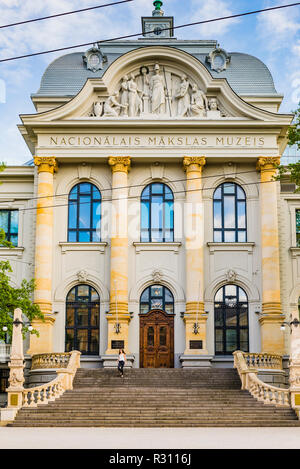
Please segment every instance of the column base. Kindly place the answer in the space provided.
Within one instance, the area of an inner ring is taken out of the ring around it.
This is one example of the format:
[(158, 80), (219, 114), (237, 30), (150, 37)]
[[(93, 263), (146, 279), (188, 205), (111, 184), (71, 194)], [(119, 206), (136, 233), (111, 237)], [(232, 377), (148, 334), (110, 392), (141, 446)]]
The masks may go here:
[(31, 355), (45, 353), (53, 353), (53, 344), (52, 340), (53, 326), (55, 321), (55, 317), (45, 317), (45, 320), (33, 320), (32, 323), (33, 328), (38, 330), (39, 336), (32, 334), (30, 336), (30, 346), (26, 353), (26, 354)]
[[(103, 362), (103, 368), (117, 368), (117, 361), (118, 355), (116, 354), (112, 355), (106, 354), (100, 357)], [(126, 355), (126, 363), (125, 368), (133, 368), (133, 364), (135, 359), (135, 356), (133, 355)]]
[(180, 356), (180, 361), (182, 365), (182, 368), (209, 368), (213, 367), (211, 362), (213, 358), (213, 355), (189, 355), (185, 354)]
[(280, 329), (281, 324), (285, 320), (285, 316), (282, 314), (262, 314), (259, 319), (260, 324), (261, 328), (261, 353), (272, 353), (284, 355), (285, 352), (284, 347), (284, 333)]

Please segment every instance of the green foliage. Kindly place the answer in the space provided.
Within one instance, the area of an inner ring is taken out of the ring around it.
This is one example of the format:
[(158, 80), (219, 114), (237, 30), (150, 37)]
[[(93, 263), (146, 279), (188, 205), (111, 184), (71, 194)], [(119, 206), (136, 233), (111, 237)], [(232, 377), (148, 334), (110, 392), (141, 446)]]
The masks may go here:
[[(8, 261), (0, 261), (0, 339), (5, 340), (5, 332), (2, 331), (3, 326), (8, 326), (8, 335), (12, 336), (13, 320), (13, 313), (15, 308), (21, 308), (24, 315), (30, 323), (33, 319), (45, 319), (38, 305), (32, 303), (32, 295), (35, 287), (34, 280), (29, 281), (25, 280), (22, 281), (20, 288), (15, 288), (10, 285), (9, 273), (13, 271)], [(28, 325), (23, 325), (23, 335), (28, 331)], [(38, 335), (38, 331), (33, 329), (31, 333)]]
[(297, 147), (300, 151), (300, 101), (299, 103), (299, 107), (295, 112), (294, 110), (295, 116), (295, 118), (293, 123), (289, 129), (288, 135), (289, 141), (289, 145), (297, 145)]
[(6, 240), (6, 238), (4, 230), (0, 228), (0, 245), (1, 247), (14, 248), (14, 246), (10, 241)]

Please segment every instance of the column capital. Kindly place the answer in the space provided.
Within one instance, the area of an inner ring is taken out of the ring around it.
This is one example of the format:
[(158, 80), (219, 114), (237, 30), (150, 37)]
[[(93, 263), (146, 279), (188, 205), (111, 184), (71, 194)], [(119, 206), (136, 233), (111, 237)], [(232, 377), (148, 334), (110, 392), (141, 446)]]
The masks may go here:
[(111, 167), (112, 168), (112, 172), (124, 172), (128, 173), (130, 168), (131, 161), (131, 157), (127, 156), (125, 157), (118, 157), (120, 156), (115, 157), (111, 156), (112, 157), (109, 157), (108, 163)]
[(38, 173), (43, 172), (48, 172), (54, 174), (54, 172), (57, 172), (58, 168), (58, 166), (57, 161), (55, 157), (40, 157), (36, 156), (35, 158), (34, 156), (34, 163), (38, 168)]
[(183, 160), (183, 164), (184, 168), (185, 171), (194, 170), (195, 170), (195, 168), (191, 168), (191, 166), (198, 166), (198, 170), (201, 170), (204, 165), (205, 167), (206, 161), (206, 157), (204, 156), (194, 157), (196, 156), (192, 157), (185, 156)]
[(275, 170), (278, 164), (279, 166), (280, 162), (280, 156), (276, 157), (260, 157), (258, 158), (256, 168), (258, 171)]

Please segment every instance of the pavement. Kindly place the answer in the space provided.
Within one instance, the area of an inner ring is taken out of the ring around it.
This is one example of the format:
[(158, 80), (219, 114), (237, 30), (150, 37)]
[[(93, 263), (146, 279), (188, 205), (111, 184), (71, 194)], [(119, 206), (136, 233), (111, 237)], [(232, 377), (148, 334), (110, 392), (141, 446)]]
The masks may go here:
[(16, 428), (0, 427), (0, 449), (153, 449), (259, 449), (300, 449), (300, 428), (222, 428), (31, 428)]

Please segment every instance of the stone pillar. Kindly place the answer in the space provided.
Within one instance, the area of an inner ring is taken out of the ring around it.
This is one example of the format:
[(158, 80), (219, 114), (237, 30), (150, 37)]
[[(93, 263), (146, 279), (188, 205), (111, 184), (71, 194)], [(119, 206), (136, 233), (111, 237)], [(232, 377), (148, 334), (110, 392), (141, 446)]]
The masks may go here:
[[(291, 401), (291, 405), (297, 413), (299, 420), (300, 418), (300, 327), (292, 325), (291, 328), (290, 349), (289, 372), (290, 391)], [(291, 321), (294, 319), (299, 319), (299, 314), (297, 310), (291, 317)]]
[(54, 320), (52, 313), (52, 273), (53, 251), (53, 208), (54, 202), (53, 193), (53, 186), (54, 174), (57, 170), (57, 163), (55, 157), (35, 157), (34, 162), (38, 169), (37, 209), (36, 216), (35, 264), (35, 284), (34, 303), (38, 305), (45, 317), (45, 321), (35, 320), (32, 322), (32, 326), (39, 331), (39, 338), (35, 335), (31, 335), (30, 340), (30, 347), (27, 353), (32, 355), (39, 353), (48, 353), (53, 351), (52, 340), (52, 331)]
[[(204, 310), (204, 213), (202, 193), (202, 170), (206, 162), (205, 157), (185, 157), (183, 163), (186, 174), (186, 187), (185, 224), (186, 277), (186, 311), (184, 317), (186, 328), (186, 346), (184, 354), (181, 358), (183, 367), (192, 366), (209, 366), (211, 360), (208, 356), (206, 340), (206, 331), (207, 315)], [(192, 347), (198, 345), (195, 341), (202, 342), (202, 348), (194, 348)], [(198, 334), (195, 334), (194, 327), (195, 323), (199, 325)]]
[(276, 165), (280, 163), (280, 157), (262, 157), (258, 159), (257, 168), (261, 173), (260, 196), (261, 226), (261, 247), (262, 269), (262, 312), (259, 320), (261, 327), (261, 349), (262, 353), (273, 353), (284, 354), (284, 337), (280, 327), (284, 319), (281, 308), (280, 283), (279, 242), (278, 228), (277, 189), (277, 183), (273, 180), (276, 173)]
[[(109, 366), (109, 361), (112, 366), (116, 366), (116, 354), (118, 354), (118, 349), (112, 349), (112, 341), (124, 341), (124, 348), (127, 355), (129, 354), (128, 341), (128, 333), (130, 317), (128, 310), (128, 212), (127, 208), (128, 204), (128, 174), (131, 162), (130, 157), (110, 157), (108, 162), (112, 170), (112, 203), (111, 208), (112, 212), (111, 221), (111, 252), (110, 295), (110, 310), (107, 316), (108, 324), (108, 346), (106, 352), (106, 356), (111, 355), (111, 361), (107, 356), (104, 360), (104, 366)], [(120, 326), (120, 332), (117, 334), (116, 327), (117, 322)]]

